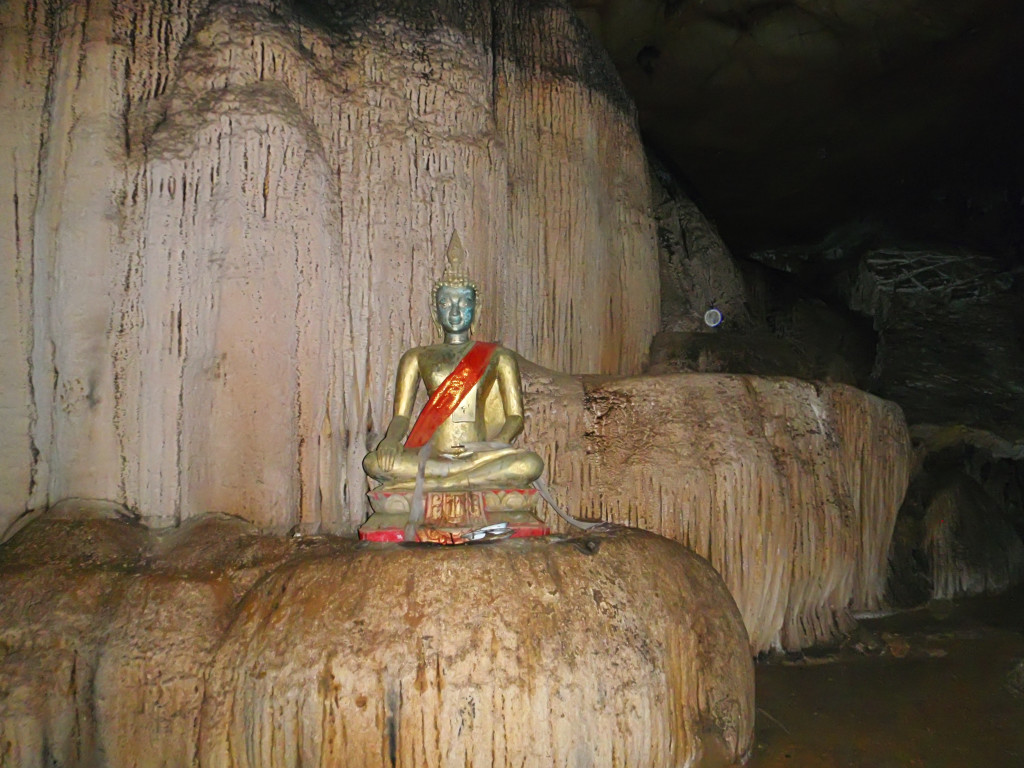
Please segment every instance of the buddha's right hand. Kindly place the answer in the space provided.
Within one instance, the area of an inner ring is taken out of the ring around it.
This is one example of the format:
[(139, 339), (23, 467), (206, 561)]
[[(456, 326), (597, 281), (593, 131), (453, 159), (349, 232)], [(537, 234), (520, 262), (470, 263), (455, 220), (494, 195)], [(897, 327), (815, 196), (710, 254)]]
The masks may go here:
[(402, 450), (401, 442), (384, 439), (379, 445), (377, 449), (377, 458), (379, 467), (386, 472), (391, 471), (399, 454)]

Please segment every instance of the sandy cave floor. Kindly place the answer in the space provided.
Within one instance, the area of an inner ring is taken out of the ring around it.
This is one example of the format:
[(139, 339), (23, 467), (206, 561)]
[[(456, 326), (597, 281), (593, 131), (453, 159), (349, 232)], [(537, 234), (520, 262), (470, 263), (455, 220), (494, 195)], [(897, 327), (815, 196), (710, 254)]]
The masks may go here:
[(840, 649), (758, 662), (756, 743), (749, 768), (1024, 768), (1024, 588), (1008, 595), (942, 603), (878, 619), (864, 620)]

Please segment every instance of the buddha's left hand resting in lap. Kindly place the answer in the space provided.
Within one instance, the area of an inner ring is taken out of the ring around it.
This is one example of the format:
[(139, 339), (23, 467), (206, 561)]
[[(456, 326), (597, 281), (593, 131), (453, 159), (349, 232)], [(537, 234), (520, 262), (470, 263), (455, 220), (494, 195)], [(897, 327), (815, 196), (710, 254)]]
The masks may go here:
[[(456, 234), (448, 248), (448, 263), (442, 280), (433, 288), (437, 320), (444, 332), (444, 343), (409, 349), (400, 359), (396, 381), (394, 415), (377, 449), (367, 454), (362, 463), (366, 474), (382, 483), (375, 491), (411, 491), (415, 486), (421, 449), (428, 445), (423, 470), (423, 490), (459, 492), (485, 488), (526, 488), (543, 472), (543, 462), (536, 453), (510, 446), (524, 428), (520, 374), (514, 353), (498, 345), (472, 341), (471, 331), (476, 312), (476, 288), (466, 275), (461, 244)], [(410, 426), (415, 398), (421, 380), (430, 396), (411, 431)], [(487, 401), (496, 386), (504, 421), (488, 419)]]

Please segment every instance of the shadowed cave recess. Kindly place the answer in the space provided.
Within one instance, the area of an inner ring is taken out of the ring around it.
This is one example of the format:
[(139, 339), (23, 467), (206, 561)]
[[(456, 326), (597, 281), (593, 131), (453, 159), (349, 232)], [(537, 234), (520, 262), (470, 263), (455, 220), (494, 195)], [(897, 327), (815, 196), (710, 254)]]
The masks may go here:
[[(863, 747), (877, 695), (894, 719), (915, 717), (914, 692), (947, 673), (985, 681), (961, 692), (1002, 728), (1024, 702), (1019, 589), (1024, 576), (1024, 152), (1020, 140), (1024, 11), (1016, 3), (612, 0), (551, 1), (12, 0), (0, 6), (0, 344), (0, 766), (477, 766), (694, 765), (936, 765), (942, 752), (924, 736)], [(520, 443), (539, 453), (555, 498), (575, 516), (605, 524), (584, 533), (541, 506), (551, 538), (451, 548), (368, 544), (354, 538), (369, 511), (362, 457), (381, 440), (391, 416), (395, 366), (404, 349), (437, 341), (428, 297), (453, 232), (462, 238), (481, 307), (474, 334), (518, 351), (527, 423)], [(842, 747), (819, 746), (813, 718), (782, 695), (831, 696), (819, 667), (879, 688), (857, 693), (858, 731), (828, 719)], [(1023, 745), (1009, 737), (986, 753), (986, 765), (1024, 765)], [(887, 697), (891, 669), (908, 692)]]

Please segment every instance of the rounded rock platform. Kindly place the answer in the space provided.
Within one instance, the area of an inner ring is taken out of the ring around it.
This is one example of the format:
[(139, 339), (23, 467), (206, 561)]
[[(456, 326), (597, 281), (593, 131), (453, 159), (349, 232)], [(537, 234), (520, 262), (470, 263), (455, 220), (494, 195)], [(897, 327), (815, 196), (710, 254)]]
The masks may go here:
[[(240, 521), (218, 516), (199, 519), (178, 531), (156, 534), (109, 520), (90, 528), (89, 548), (102, 536), (124, 538), (116, 526), (132, 527), (133, 545), (116, 558), (71, 558), (66, 540), (57, 562), (38, 545), (71, 522), (43, 519), (27, 527), (0, 549), (0, 616), (6, 656), (0, 660), (0, 683), (15, 683), (14, 695), (0, 702), (0, 737), (24, 765), (43, 764), (58, 744), (63, 765), (90, 765), (105, 755), (139, 766), (447, 766), (722, 765), (741, 762), (750, 749), (753, 723), (753, 669), (743, 622), (724, 584), (708, 563), (673, 541), (632, 529), (610, 528), (580, 536), (450, 547), (363, 544), (332, 537), (284, 539), (263, 535)], [(28, 672), (24, 665), (67, 659), (68, 682)], [(71, 593), (79, 582), (95, 594), (75, 620), (73, 601), (55, 599), (54, 587)]]

